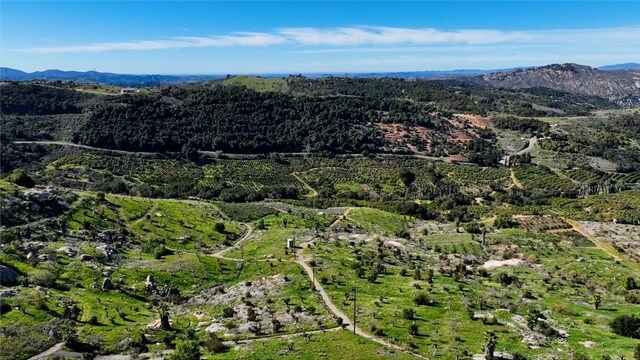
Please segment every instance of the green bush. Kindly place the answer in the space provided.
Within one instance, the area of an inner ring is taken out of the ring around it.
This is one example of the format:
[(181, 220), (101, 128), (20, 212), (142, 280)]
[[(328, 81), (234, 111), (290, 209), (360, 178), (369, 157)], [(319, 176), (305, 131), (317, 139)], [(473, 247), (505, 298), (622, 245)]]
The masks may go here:
[(216, 334), (207, 332), (204, 340), (203, 341), (203, 346), (208, 352), (213, 353), (219, 353), (224, 352), (227, 348), (222, 341)]
[(166, 357), (167, 360), (199, 360), (202, 355), (199, 346), (198, 342), (191, 340), (185, 341), (179, 341), (176, 346), (175, 351)]
[(431, 305), (433, 304), (433, 300), (431, 299), (427, 293), (424, 292), (419, 294), (415, 295), (413, 300), (415, 304), (419, 306), (422, 305)]
[(40, 286), (47, 287), (52, 287), (57, 279), (57, 275), (51, 271), (44, 269), (37, 269), (28, 274), (29, 283)]
[(498, 229), (509, 228), (515, 227), (517, 223), (512, 220), (512, 215), (501, 214), (499, 215), (498, 215), (494, 223), (494, 227)]
[(19, 169), (20, 170), (16, 170), (6, 178), (6, 180), (20, 186), (22, 186), (27, 188), (31, 188), (35, 186), (35, 183), (33, 179), (29, 176), (23, 170)]
[(633, 338), (640, 339), (640, 317), (636, 317), (635, 315), (622, 315), (617, 317), (611, 322), (610, 326), (613, 332), (619, 335)]

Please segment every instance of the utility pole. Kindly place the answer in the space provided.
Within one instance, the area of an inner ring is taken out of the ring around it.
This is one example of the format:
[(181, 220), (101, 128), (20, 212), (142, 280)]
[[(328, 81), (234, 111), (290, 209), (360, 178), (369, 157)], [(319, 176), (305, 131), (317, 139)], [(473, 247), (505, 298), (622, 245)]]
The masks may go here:
[[(312, 267), (311, 265), (312, 279), (312, 283), (314, 293), (316, 291), (315, 278), (315, 272), (313, 264)], [(311, 264), (315, 263), (312, 256), (312, 259)]]
[(354, 311), (353, 309), (354, 313), (353, 329), (353, 333), (356, 334), (356, 327), (357, 309), (357, 288), (358, 287), (354, 286)]

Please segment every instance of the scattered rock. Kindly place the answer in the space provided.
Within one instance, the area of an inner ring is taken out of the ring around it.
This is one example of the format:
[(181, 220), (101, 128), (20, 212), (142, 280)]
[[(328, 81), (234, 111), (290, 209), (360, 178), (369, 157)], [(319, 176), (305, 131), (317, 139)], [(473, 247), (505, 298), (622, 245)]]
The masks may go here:
[(390, 240), (384, 242), (384, 246), (390, 248), (404, 248), (404, 246), (400, 243), (396, 241)]
[(501, 260), (503, 261), (495, 260), (490, 260), (486, 262), (482, 265), (482, 267), (488, 270), (498, 267), (505, 266), (516, 266), (522, 264), (523, 261), (519, 259), (509, 259), (507, 260)]
[[(152, 330), (159, 330), (162, 328), (161, 321), (160, 319), (156, 319), (147, 325), (148, 328)], [(173, 324), (173, 321), (170, 320), (169, 323), (172, 327)]]
[(5, 265), (0, 265), (0, 284), (6, 286), (18, 285), (18, 281), (17, 279), (19, 275), (17, 271), (12, 268)]
[(487, 313), (488, 314), (477, 313), (472, 316), (473, 320), (491, 319), (494, 318), (494, 315)]
[(113, 284), (110, 278), (107, 277), (103, 279), (102, 288), (101, 286), (102, 291), (105, 291), (113, 289)]
[(205, 329), (205, 332), (211, 333), (215, 333), (224, 332), (228, 331), (229, 329), (222, 324), (220, 323), (213, 323)]
[(63, 246), (56, 251), (59, 253), (61, 253), (69, 257), (73, 257), (77, 255), (78, 251), (75, 249), (69, 246)]
[(13, 291), (9, 290), (5, 290), (7, 291), (0, 291), (0, 298), (10, 297), (14, 295)]
[(519, 315), (514, 315), (512, 318), (513, 321), (521, 327), (526, 328), (528, 328), (528, 325), (526, 320), (523, 316)]
[(578, 343), (581, 344), (586, 348), (591, 348), (595, 346), (596, 344), (595, 342), (591, 341), (583, 341)]
[(86, 254), (81, 254), (79, 258), (83, 261), (92, 261), (93, 259), (94, 258), (90, 255)]
[(540, 333), (532, 332), (523, 336), (522, 343), (526, 344), (529, 348), (534, 349), (541, 348), (539, 347), (543, 347), (547, 344), (548, 338)]

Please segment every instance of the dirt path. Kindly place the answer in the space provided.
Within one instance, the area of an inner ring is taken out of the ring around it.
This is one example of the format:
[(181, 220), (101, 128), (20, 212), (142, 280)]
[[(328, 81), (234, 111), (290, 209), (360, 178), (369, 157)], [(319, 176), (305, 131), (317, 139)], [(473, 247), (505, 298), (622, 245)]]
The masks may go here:
[[(139, 151), (130, 151), (106, 148), (96, 147), (69, 142), (61, 141), (45, 141), (23, 140), (10, 141), (14, 144), (28, 144), (51, 145), (67, 146), (91, 150), (133, 155), (162, 155), (164, 153)], [(269, 153), (244, 154), (226, 153), (214, 151), (209, 151), (199, 150), (198, 153), (213, 156), (218, 156), (222, 154), (230, 158), (245, 159), (256, 158), (260, 156), (267, 155)], [(380, 153), (375, 156), (390, 157), (398, 157), (417, 158), (436, 161), (451, 162), (451, 160), (446, 157), (436, 157), (418, 154), (402, 154)], [(316, 155), (315, 153), (303, 152), (292, 152), (288, 153), (281, 153), (288, 156), (301, 156)], [(361, 154), (338, 154), (337, 157), (350, 158), (360, 158), (365, 157)], [(457, 163), (475, 165), (466, 162), (459, 162)]]
[(14, 141), (11, 143), (18, 144), (28, 144), (51, 145), (67, 146), (91, 150), (104, 151), (116, 153), (130, 155), (159, 154), (154, 152), (137, 152), (121, 150), (95, 147), (63, 141)]
[(510, 177), (512, 181), (514, 186), (520, 189), (524, 189), (524, 187), (520, 181), (517, 178), (513, 170), (514, 169), (510, 169)]
[(295, 172), (291, 174), (304, 186), (302, 187), (306, 188), (309, 192), (309, 197), (316, 197), (318, 196), (318, 192), (312, 187), (303, 179), (298, 175), (299, 174)]
[(525, 149), (519, 150), (521, 151), (516, 152), (516, 155), (522, 155), (531, 152), (535, 146), (538, 142), (538, 139), (535, 135), (528, 140), (528, 145)]
[(348, 213), (354, 208), (349, 207), (335, 220), (329, 225), (330, 228), (335, 226), (340, 221), (344, 219), (345, 219), (346, 221)]
[(59, 351), (64, 347), (65, 343), (61, 342), (56, 344), (50, 348), (43, 352), (28, 359), (31, 360), (35, 360), (44, 359), (50, 356)]
[(580, 224), (573, 220), (565, 217), (562, 217), (563, 220), (573, 227), (573, 229), (581, 234), (592, 242), (596, 245), (596, 247), (605, 252), (611, 256), (615, 259), (625, 264), (635, 271), (640, 271), (640, 265), (623, 257), (610, 245), (603, 241), (599, 240), (583, 228)]
[[(354, 325), (346, 315), (339, 309), (335, 305), (320, 283), (316, 279), (313, 273), (313, 269), (308, 265), (305, 258), (301, 255), (299, 249), (296, 260), (296, 263), (303, 267), (312, 281), (317, 292), (319, 292), (328, 309), (337, 316), (341, 318), (346, 329), (354, 332)], [(422, 359), (427, 359), (427, 358), (380, 338), (365, 332), (357, 326), (355, 326), (355, 334), (383, 345), (415, 356)]]
[(254, 229), (250, 224), (243, 224), (248, 227), (246, 233), (237, 241), (231, 246), (221, 250), (213, 254), (209, 255), (210, 256), (225, 260), (240, 262), (246, 261), (244, 259), (233, 258), (225, 257), (223, 254), (233, 249), (237, 248), (245, 242), (252, 236)]

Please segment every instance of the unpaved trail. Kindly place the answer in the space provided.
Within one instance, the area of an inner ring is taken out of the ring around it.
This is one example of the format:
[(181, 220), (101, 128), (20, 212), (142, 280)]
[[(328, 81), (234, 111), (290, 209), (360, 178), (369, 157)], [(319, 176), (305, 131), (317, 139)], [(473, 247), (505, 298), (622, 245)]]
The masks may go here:
[(516, 151), (516, 155), (522, 155), (531, 152), (535, 146), (538, 142), (538, 139), (535, 135), (528, 140), (528, 146), (525, 148), (517, 152)]
[(68, 142), (62, 141), (12, 141), (12, 143), (17, 144), (30, 144), (49, 145), (53, 145), (66, 146), (80, 148), (89, 150), (104, 151), (115, 153), (131, 155), (158, 154), (154, 152), (146, 152), (140, 151), (138, 152), (113, 149), (96, 147)]
[(45, 359), (50, 356), (59, 351), (63, 348), (65, 344), (64, 342), (60, 342), (43, 352), (28, 359), (31, 360), (36, 360)]
[(350, 207), (346, 209), (345, 209), (341, 215), (329, 225), (330, 228), (334, 227), (340, 221), (344, 219), (345, 221), (347, 218), (347, 216), (349, 212), (354, 208)]
[(246, 223), (247, 229), (246, 233), (237, 241), (231, 246), (223, 249), (213, 254), (209, 255), (210, 256), (225, 260), (240, 262), (247, 261), (244, 259), (233, 258), (225, 257), (223, 254), (233, 249), (237, 248), (245, 242), (252, 236), (254, 229), (250, 224)]
[(304, 186), (302, 187), (306, 188), (309, 192), (309, 197), (318, 197), (318, 192), (312, 187), (303, 179), (298, 175), (299, 174), (295, 172), (291, 174)]
[(346, 329), (353, 331), (360, 336), (390, 348), (410, 354), (422, 359), (427, 359), (427, 358), (406, 349), (402, 347), (391, 343), (383, 339), (365, 332), (356, 325), (354, 330), (354, 325), (346, 315), (339, 309), (335, 305), (320, 283), (316, 280), (311, 267), (306, 263), (306, 259), (301, 255), (299, 249), (296, 259), (296, 263), (303, 267), (307, 273), (315, 288), (320, 294), (328, 309), (336, 315), (341, 318)]
[[(135, 151), (130, 151), (107, 148), (103, 148), (63, 141), (16, 140), (9, 142), (15, 144), (28, 144), (51, 145), (67, 146), (91, 150), (124, 154), (135, 155), (163, 155), (163, 153), (157, 152)], [(242, 154), (240, 153), (227, 153), (215, 151), (198, 150), (198, 153), (213, 156), (218, 156), (222, 154), (230, 158), (245, 159), (249, 159), (270, 154), (268, 153)], [(437, 161), (452, 162), (446, 157), (436, 157), (418, 154), (403, 154), (381, 153), (376, 156), (387, 157), (399, 157), (416, 158)], [(304, 152), (288, 152), (283, 154), (290, 156), (304, 156), (313, 155), (316, 153)], [(365, 155), (359, 154), (337, 154), (341, 158), (361, 158)], [(457, 162), (463, 164), (477, 165), (467, 162)]]
[(513, 185), (519, 189), (524, 189), (524, 187), (520, 181), (517, 178), (513, 170), (514, 169), (510, 169), (510, 177), (513, 183)]

